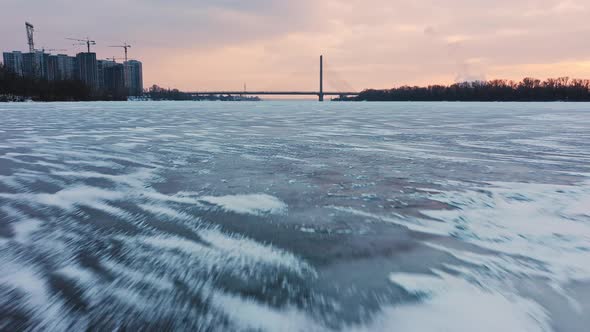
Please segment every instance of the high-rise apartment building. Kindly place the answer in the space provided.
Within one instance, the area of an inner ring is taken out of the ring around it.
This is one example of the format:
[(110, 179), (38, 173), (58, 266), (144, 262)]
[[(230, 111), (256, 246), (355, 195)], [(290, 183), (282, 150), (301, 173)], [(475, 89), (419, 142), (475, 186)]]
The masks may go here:
[(105, 87), (105, 80), (104, 76), (105, 70), (111, 67), (116, 65), (116, 62), (108, 60), (98, 60), (97, 63), (97, 69), (98, 89), (102, 91)]
[(76, 61), (76, 57), (71, 57), (67, 55), (61, 54), (57, 54), (57, 66), (58, 70), (59, 80), (71, 80), (76, 79), (76, 68), (77, 70)]
[(112, 63), (113, 65), (104, 68), (103, 77), (103, 88), (106, 93), (117, 96), (123, 96), (127, 95), (127, 90), (125, 84), (125, 68), (123, 64)]
[(24, 76), (23, 65), (23, 53), (19, 51), (15, 51), (11, 52), (3, 52), (3, 62), (5, 67), (9, 70), (15, 73), (20, 76)]
[(46, 65), (45, 56), (43, 52), (35, 52), (31, 53), (23, 53), (23, 76), (38, 78), (47, 78), (47, 70)]
[(143, 87), (142, 64), (140, 61), (134, 60), (129, 60), (124, 63), (125, 67), (125, 82), (128, 92), (130, 96), (139, 96), (143, 94)]
[(77, 79), (83, 82), (93, 91), (97, 91), (98, 87), (97, 64), (96, 53), (79, 53), (76, 57), (77, 75)]
[(58, 59), (57, 56), (48, 54), (44, 54), (44, 58), (47, 75), (46, 76), (47, 80), (51, 81), (60, 80), (59, 73), (58, 63)]

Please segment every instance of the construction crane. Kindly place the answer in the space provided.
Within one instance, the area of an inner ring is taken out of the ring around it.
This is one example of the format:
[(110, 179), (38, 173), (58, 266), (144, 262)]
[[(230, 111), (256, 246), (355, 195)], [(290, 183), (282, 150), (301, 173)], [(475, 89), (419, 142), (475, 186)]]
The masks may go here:
[(25, 22), (26, 31), (27, 35), (27, 39), (29, 48), (29, 52), (32, 53), (39, 51), (43, 53), (46, 51), (50, 52), (53, 51), (67, 51), (67, 49), (47, 49), (43, 47), (39, 50), (35, 49), (34, 42), (34, 27), (31, 23), (27, 22)]
[(108, 46), (111, 47), (123, 48), (125, 52), (125, 62), (129, 61), (128, 60), (128, 48), (131, 48), (131, 45), (130, 45), (125, 42), (125, 43), (122, 44), (124, 45), (120, 45)]
[(116, 57), (114, 56), (112, 57), (108, 57), (104, 59), (108, 60), (112, 60), (112, 62), (116, 62), (116, 60), (121, 60), (125, 58)]
[(81, 42), (78, 44), (74, 44), (77, 45), (86, 45), (87, 47), (87, 53), (90, 53), (90, 46), (92, 45), (96, 45), (96, 42), (92, 40), (91, 41), (88, 37), (85, 39), (67, 38), (65, 39)]
[(29, 49), (30, 54), (35, 52), (33, 35), (34, 33), (34, 26), (28, 22), (25, 22), (27, 37)]
[(50, 52), (64, 52), (69, 50), (65, 49), (47, 49), (43, 47), (41, 48), (41, 52), (45, 53), (45, 51)]

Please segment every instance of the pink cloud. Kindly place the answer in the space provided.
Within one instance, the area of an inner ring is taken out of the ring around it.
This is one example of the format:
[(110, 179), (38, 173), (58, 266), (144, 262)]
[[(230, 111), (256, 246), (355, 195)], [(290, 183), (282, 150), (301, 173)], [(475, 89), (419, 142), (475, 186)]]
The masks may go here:
[(118, 1), (28, 0), (4, 0), (11, 11), (0, 14), (0, 44), (4, 48), (25, 49), (24, 20), (32, 20), (39, 27), (38, 38), (45, 46), (58, 48), (70, 47), (63, 37), (89, 35), (99, 42), (97, 49), (100, 57), (113, 56), (115, 50), (104, 47), (112, 42), (127, 41), (133, 44), (131, 55), (143, 59), (146, 85), (154, 83), (186, 89), (209, 89), (240, 88), (245, 81), (250, 87), (309, 89), (317, 86), (317, 57), (323, 53), (332, 71), (338, 75), (330, 81), (339, 82), (346, 81), (355, 88), (396, 86), (406, 84), (449, 83), (459, 79), (496, 78), (519, 79), (533, 74), (541, 78), (558, 74), (551, 68), (557, 68), (569, 76), (590, 77), (590, 71), (585, 64), (590, 60), (590, 43), (583, 42), (590, 33), (590, 4), (585, 0), (500, 0), (496, 1), (452, 0), (443, 2), (432, 0), (336, 0), (314, 1), (263, 0), (247, 1), (228, 0)]

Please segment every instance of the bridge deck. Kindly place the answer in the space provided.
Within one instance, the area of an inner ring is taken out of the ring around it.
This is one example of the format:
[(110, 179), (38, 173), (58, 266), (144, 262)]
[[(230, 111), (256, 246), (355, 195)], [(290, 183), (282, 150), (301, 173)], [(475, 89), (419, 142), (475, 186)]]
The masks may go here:
[[(194, 95), (300, 95), (319, 96), (321, 92), (309, 91), (205, 91), (201, 92), (189, 92), (189, 94)], [(359, 92), (323, 92), (323, 95), (330, 95), (334, 96), (347, 95), (359, 95)]]

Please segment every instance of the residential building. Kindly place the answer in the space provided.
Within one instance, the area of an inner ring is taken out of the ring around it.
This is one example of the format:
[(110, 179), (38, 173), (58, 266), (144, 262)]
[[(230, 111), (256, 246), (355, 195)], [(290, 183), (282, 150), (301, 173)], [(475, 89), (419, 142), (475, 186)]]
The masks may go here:
[(76, 57), (71, 57), (67, 55), (61, 54), (57, 54), (57, 61), (58, 75), (60, 80), (72, 80), (76, 79)]
[(97, 69), (98, 89), (102, 91), (105, 87), (105, 82), (104, 74), (106, 69), (116, 65), (117, 64), (113, 61), (107, 60), (98, 60), (97, 63)]
[(5, 67), (9, 70), (17, 74), (18, 75), (22, 76), (24, 75), (23, 68), (23, 53), (19, 51), (14, 51), (12, 52), (4, 52), (3, 55), (3, 62)]
[(60, 80), (59, 70), (58, 65), (58, 60), (57, 56), (48, 54), (44, 54), (44, 60), (47, 74), (46, 76), (47, 80), (51, 81)]
[(125, 67), (125, 82), (128, 92), (130, 96), (139, 96), (143, 94), (143, 87), (142, 66), (142, 62), (135, 60), (129, 60), (124, 63)]
[(97, 91), (98, 89), (97, 64), (96, 53), (78, 53), (76, 57), (77, 72), (77, 79), (83, 82), (93, 91)]
[(125, 84), (125, 68), (123, 64), (118, 64), (113, 62), (113, 65), (105, 67), (103, 71), (103, 87), (104, 91), (112, 95), (117, 96), (124, 96), (128, 94)]
[(31, 53), (23, 53), (23, 76), (29, 77), (40, 78), (47, 78), (47, 71), (45, 57), (43, 52), (35, 52)]

